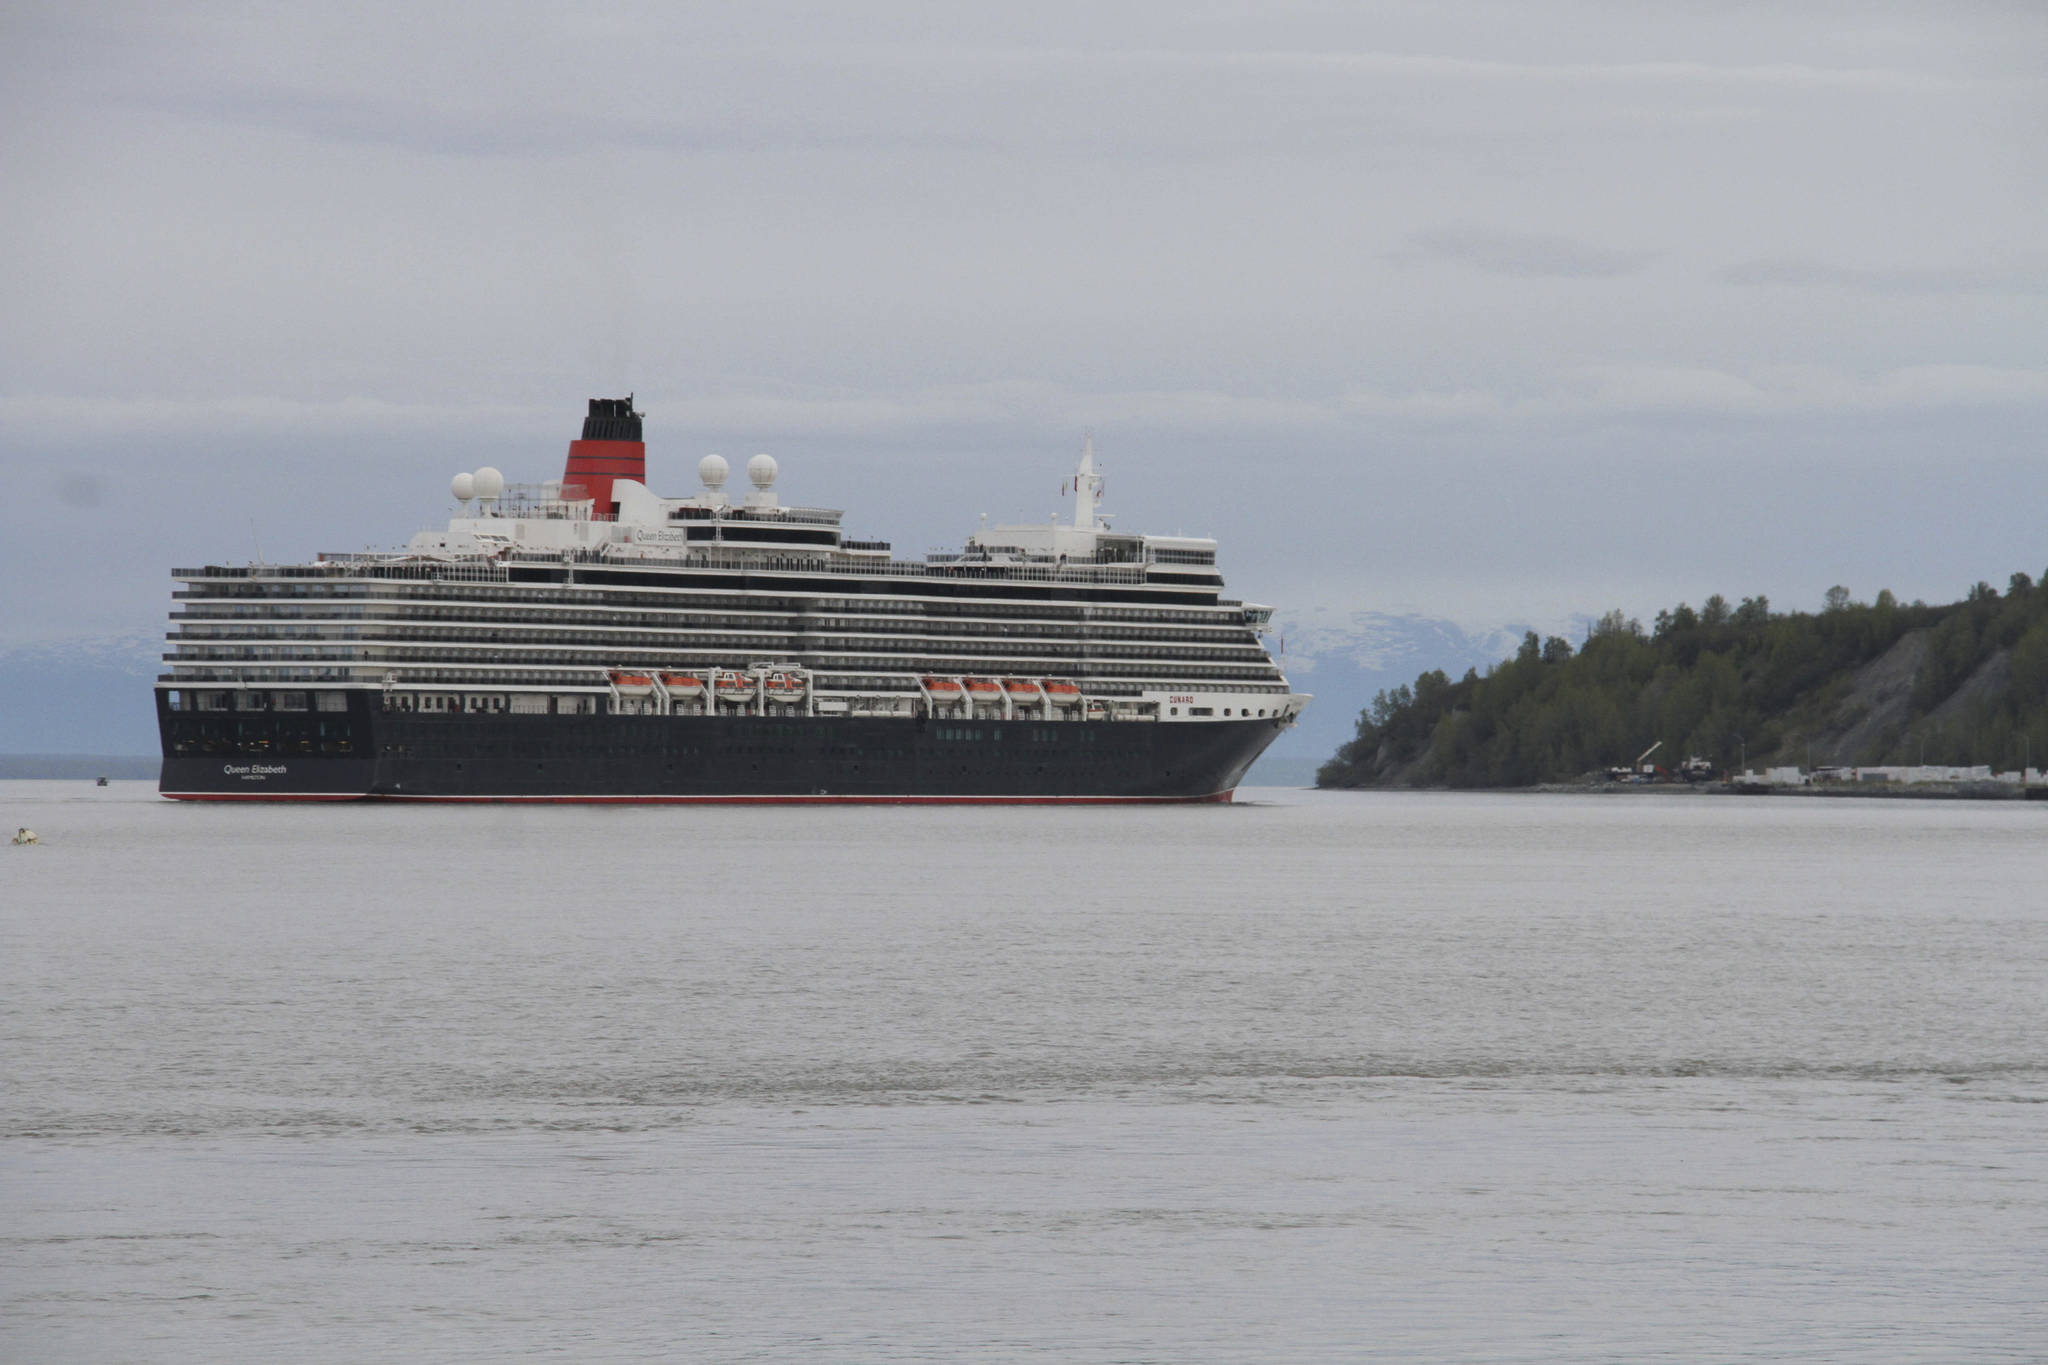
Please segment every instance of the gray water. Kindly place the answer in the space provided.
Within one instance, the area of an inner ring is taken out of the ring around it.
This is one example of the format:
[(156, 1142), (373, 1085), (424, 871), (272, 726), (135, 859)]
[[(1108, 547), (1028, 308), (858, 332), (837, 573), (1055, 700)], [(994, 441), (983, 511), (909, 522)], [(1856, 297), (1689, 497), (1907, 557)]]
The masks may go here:
[(2048, 1360), (2048, 806), (1772, 799), (1410, 796), (1254, 791), (1237, 807), (1141, 809), (225, 807), (164, 804), (139, 784), (0, 783), (0, 826), (34, 825), (43, 845), (0, 849), (0, 1354), (13, 1361), (472, 1360), (1648, 1361)]

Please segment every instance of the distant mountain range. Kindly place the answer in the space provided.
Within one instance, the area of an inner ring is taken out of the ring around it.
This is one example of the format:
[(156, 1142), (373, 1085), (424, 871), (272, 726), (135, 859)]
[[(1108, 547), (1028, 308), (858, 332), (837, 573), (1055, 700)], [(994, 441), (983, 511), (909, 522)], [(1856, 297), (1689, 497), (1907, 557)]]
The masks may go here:
[(159, 671), (164, 642), (161, 632), (139, 631), (127, 634), (0, 646), (0, 754), (44, 754), (150, 755), (159, 752), (151, 687)]
[[(1296, 729), (1282, 736), (1250, 775), (1253, 784), (1309, 785), (1316, 768), (1352, 737), (1357, 716), (1377, 691), (1412, 682), (1423, 671), (1439, 667), (1454, 678), (1512, 656), (1526, 627), (1519, 624), (1477, 629), (1413, 613), (1310, 611), (1281, 615), (1268, 642), (1276, 650), (1285, 642), (1283, 665), (1295, 687), (1317, 696)], [(165, 642), (158, 631), (135, 631), (127, 634), (0, 646), (0, 755), (154, 755), (158, 747), (151, 691)]]
[(1316, 696), (1295, 729), (1282, 736), (1254, 768), (1249, 782), (1267, 785), (1309, 785), (1316, 768), (1353, 736), (1357, 718), (1378, 691), (1411, 683), (1421, 672), (1439, 668), (1455, 679), (1473, 667), (1481, 671), (1514, 655), (1528, 626), (1521, 623), (1479, 628), (1418, 614), (1312, 609), (1278, 615), (1269, 645), (1278, 652), (1284, 642), (1283, 668), (1293, 686)]

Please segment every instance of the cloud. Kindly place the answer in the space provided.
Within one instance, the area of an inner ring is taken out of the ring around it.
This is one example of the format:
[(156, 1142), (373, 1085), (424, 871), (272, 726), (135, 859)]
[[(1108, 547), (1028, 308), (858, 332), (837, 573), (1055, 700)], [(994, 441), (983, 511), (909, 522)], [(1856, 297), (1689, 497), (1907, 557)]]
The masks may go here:
[(59, 499), (68, 506), (80, 509), (91, 509), (100, 506), (105, 500), (105, 492), (101, 478), (93, 474), (75, 471), (65, 473), (60, 477), (57, 488)]
[(1906, 411), (2037, 405), (2048, 401), (2048, 370), (1932, 363), (1863, 374), (1825, 367), (1782, 367), (1744, 374), (1700, 367), (1590, 367), (1577, 372), (1578, 388), (1530, 404), (1562, 413), (1688, 413), (1769, 416), (1902, 412)]
[(1806, 257), (1778, 257), (1745, 261), (1719, 271), (1715, 278), (1721, 283), (1749, 287), (1833, 288), (1893, 294), (1983, 293), (2048, 293), (2048, 265), (2002, 264), (1996, 265), (1869, 268), (1837, 265)]
[(794, 102), (784, 109), (743, 119), (726, 112), (700, 111), (654, 116), (578, 108), (519, 106), (412, 96), (383, 96), (353, 92), (320, 95), (262, 86), (123, 95), (119, 101), (146, 111), (235, 126), (281, 131), (318, 142), (394, 147), (419, 154), (474, 158), (560, 156), (602, 149), (648, 150), (675, 154), (912, 147), (927, 150), (986, 150), (995, 145), (988, 136), (969, 135), (959, 122), (908, 121), (908, 127), (871, 119), (864, 123)]
[[(457, 157), (541, 156), (605, 148), (699, 151), (887, 147), (1013, 151), (1031, 145), (1106, 156), (1119, 147), (1207, 152), (1337, 141), (1415, 145), (1473, 117), (1493, 136), (1517, 135), (1562, 116), (1577, 128), (1588, 104), (1622, 104), (1629, 122), (1700, 118), (1699, 99), (1748, 104), (1808, 96), (1915, 96), (1979, 84), (1921, 70), (1784, 62), (1505, 60), (1459, 53), (1455, 26), (1428, 39), (1431, 50), (1397, 51), (1360, 44), (1361, 32), (1338, 19), (1321, 27), (1326, 47), (1305, 46), (1294, 24), (1270, 26), (1296, 42), (1274, 45), (1253, 25), (1237, 47), (1157, 46), (1158, 26), (1135, 12), (1089, 24), (1081, 41), (1049, 42), (1002, 23), (925, 24), (916, 35), (815, 22), (786, 27), (769, 12), (724, 23), (680, 12), (640, 22), (628, 42), (610, 25), (531, 15), (478, 35), (459, 11), (423, 3), (402, 27), (366, 29), (337, 16), (251, 23), (220, 13), (156, 20), (154, 28), (105, 35), (84, 19), (72, 33), (50, 20), (43, 47), (115, 55), (82, 73), (82, 88), (147, 111), (343, 144), (382, 145)], [(603, 71), (598, 82), (561, 79), (566, 71)]]
[(1559, 235), (1505, 233), (1472, 227), (1445, 226), (1414, 233), (1390, 259), (1408, 263), (1438, 261), (1462, 265), (1483, 273), (1520, 278), (1614, 278), (1637, 273), (1655, 257), (1655, 252), (1602, 247)]
[(1648, 61), (1594, 62), (1521, 62), (1467, 58), (1437, 54), (1375, 51), (1321, 52), (1275, 50), (1229, 53), (1154, 50), (1130, 55), (1135, 59), (1207, 66), (1245, 66), (1276, 70), (1352, 72), (1383, 76), (1409, 75), (1566, 83), (1607, 82), (1662, 85), (1674, 83), (1907, 91), (1933, 91), (1952, 87), (1957, 82), (1925, 72), (1882, 68), (1832, 67), (1798, 63), (1731, 63)]
[[(1783, 367), (1744, 371), (1706, 366), (1585, 366), (1531, 378), (1514, 387), (1392, 390), (1357, 383), (1334, 393), (1271, 397), (1208, 388), (1091, 390), (1037, 380), (867, 390), (753, 386), (707, 391), (644, 389), (637, 398), (656, 431), (748, 439), (903, 439), (945, 433), (992, 439), (1103, 427), (1173, 436), (1209, 435), (1275, 437), (1345, 434), (1382, 424), (1523, 426), (1589, 418), (1643, 414), (1778, 417), (2048, 405), (2048, 370), (1957, 364), (1926, 364), (1866, 373), (1823, 367)], [(169, 400), (0, 395), (0, 434), (24, 435), (60, 428), (77, 436), (338, 435), (510, 434), (560, 430), (578, 415), (556, 405), (404, 403), (355, 398), (323, 402), (258, 396)], [(61, 496), (74, 501), (102, 492), (96, 478), (68, 475)]]
[(1346, 389), (1336, 403), (1336, 410), (1346, 416), (1364, 420), (1381, 419), (1448, 421), (1499, 417), (1511, 410), (1511, 402), (1501, 394), (1475, 389), (1390, 393), (1353, 385)]
[[(313, 401), (266, 395), (171, 398), (41, 394), (0, 394), (0, 432), (26, 437), (57, 431), (79, 436), (198, 435), (209, 433), (413, 433), (453, 428), (507, 430), (542, 414), (540, 407), (497, 404), (408, 403), (365, 398)], [(90, 475), (66, 475), (62, 494), (67, 500), (83, 495), (85, 484), (99, 485)]]

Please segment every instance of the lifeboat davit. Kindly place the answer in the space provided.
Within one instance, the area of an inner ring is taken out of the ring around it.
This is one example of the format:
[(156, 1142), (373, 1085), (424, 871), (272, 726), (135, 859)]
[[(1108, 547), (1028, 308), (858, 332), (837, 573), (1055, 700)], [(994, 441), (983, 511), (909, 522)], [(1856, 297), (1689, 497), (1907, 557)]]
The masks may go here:
[(691, 674), (662, 673), (661, 678), (662, 686), (672, 697), (682, 699), (694, 699), (700, 696), (704, 689), (703, 680)]
[(609, 675), (612, 686), (621, 694), (627, 696), (644, 696), (650, 694), (654, 688), (653, 680), (649, 675), (620, 671), (613, 671)]
[(755, 694), (756, 687), (754, 679), (750, 676), (733, 672), (725, 672), (717, 675), (715, 687), (718, 696), (725, 700), (751, 700)]

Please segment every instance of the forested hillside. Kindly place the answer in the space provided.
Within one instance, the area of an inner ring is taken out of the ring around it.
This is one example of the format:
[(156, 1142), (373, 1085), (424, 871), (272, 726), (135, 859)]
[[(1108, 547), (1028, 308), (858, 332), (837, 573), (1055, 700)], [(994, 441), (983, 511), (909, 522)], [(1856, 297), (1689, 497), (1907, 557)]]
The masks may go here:
[(1983, 582), (1953, 605), (1899, 604), (1888, 590), (1866, 605), (1838, 586), (1819, 613), (1774, 613), (1762, 596), (1731, 606), (1717, 594), (1696, 610), (1684, 604), (1658, 614), (1651, 627), (1610, 611), (1577, 647), (1563, 638), (1526, 635), (1516, 657), (1454, 681), (1438, 670), (1375, 698), (1350, 741), (1319, 771), (1318, 785), (1494, 787), (1577, 780), (1663, 741), (1658, 757), (1673, 763), (1695, 753), (1723, 769), (1774, 764), (1985, 763), (2003, 767), (2048, 762), (2048, 585), (2015, 573), (2003, 593)]

